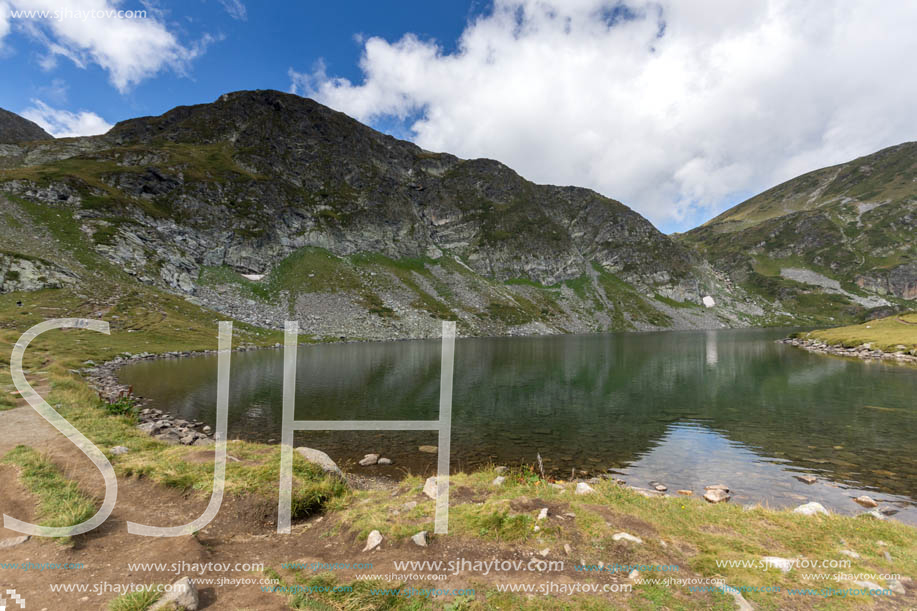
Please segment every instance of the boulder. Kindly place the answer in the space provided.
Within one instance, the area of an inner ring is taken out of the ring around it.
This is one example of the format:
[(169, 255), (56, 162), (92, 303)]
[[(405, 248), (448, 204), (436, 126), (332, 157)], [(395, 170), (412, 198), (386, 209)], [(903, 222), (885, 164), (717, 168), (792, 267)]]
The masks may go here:
[(417, 545), (421, 547), (428, 547), (427, 535), (427, 531), (421, 531), (413, 536), (412, 537), (412, 541)]
[(199, 596), (196, 588), (190, 578), (184, 577), (173, 584), (169, 592), (164, 593), (162, 597), (149, 609), (151, 611), (170, 609), (181, 609), (187, 611), (196, 611), (199, 607)]
[(430, 498), (435, 500), (437, 496), (437, 485), (435, 476), (430, 476), (425, 482), (423, 490), (423, 493)]
[(582, 495), (593, 494), (595, 491), (590, 485), (584, 482), (580, 482), (576, 484), (575, 494)]
[(805, 515), (812, 515), (821, 514), (828, 515), (827, 511), (820, 503), (814, 502), (810, 502), (799, 506), (794, 509), (794, 513)]
[(316, 449), (305, 447), (298, 447), (294, 450), (303, 457), (307, 461), (319, 465), (326, 474), (332, 475), (344, 480), (344, 474), (336, 464), (326, 453)]
[(366, 544), (362, 551), (365, 552), (371, 551), (377, 548), (383, 541), (383, 537), (378, 530), (373, 530), (368, 536)]

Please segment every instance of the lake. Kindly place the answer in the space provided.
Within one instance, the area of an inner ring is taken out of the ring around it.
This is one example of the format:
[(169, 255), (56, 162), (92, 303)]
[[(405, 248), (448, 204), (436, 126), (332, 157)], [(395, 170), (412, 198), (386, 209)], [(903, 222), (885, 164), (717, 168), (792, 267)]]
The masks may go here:
[[(733, 489), (733, 502), (784, 507), (814, 500), (841, 514), (865, 511), (851, 500), (863, 493), (898, 511), (896, 519), (917, 524), (917, 368), (816, 355), (777, 342), (788, 330), (756, 329), (509, 338), (461, 338), (456, 341), (451, 469), (469, 471), (486, 464), (534, 464), (539, 453), (548, 472), (568, 479), (573, 469), (595, 475), (612, 470), (631, 485), (646, 487), (652, 481), (702, 494), (704, 485), (722, 483)], [(296, 396), (296, 419), (417, 420), (438, 418), (440, 341), (415, 341), (310, 345), (299, 348)], [(298, 432), (295, 443), (323, 450), (346, 469), (370, 475), (433, 474), (436, 456), (419, 452), (417, 446), (437, 443), (436, 432)], [(118, 377), (156, 407), (182, 418), (215, 423), (217, 363), (216, 355), (172, 360), (144, 361), (122, 369)], [(277, 443), (282, 424), (282, 350), (264, 350), (232, 354), (229, 437)], [(359, 467), (355, 462), (371, 451), (393, 459), (393, 466)], [(817, 476), (816, 484), (806, 484), (792, 477), (803, 473)]]

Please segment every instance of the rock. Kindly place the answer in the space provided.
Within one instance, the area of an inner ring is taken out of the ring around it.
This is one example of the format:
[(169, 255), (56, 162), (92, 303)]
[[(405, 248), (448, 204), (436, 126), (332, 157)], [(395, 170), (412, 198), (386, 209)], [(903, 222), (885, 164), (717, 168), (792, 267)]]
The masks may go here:
[(410, 511), (417, 507), (417, 502), (415, 501), (408, 501), (410, 502), (406, 502), (401, 508), (401, 511)]
[(123, 455), (129, 453), (130, 449), (124, 446), (116, 446), (110, 449), (110, 453), (113, 455)]
[(366, 454), (363, 459), (360, 460), (359, 463), (362, 466), (369, 466), (377, 464), (379, 460), (380, 456), (377, 454)]
[(687, 496), (693, 495), (693, 490), (680, 489), (678, 491), (677, 489), (677, 494)]
[(428, 544), (427, 539), (427, 531), (421, 531), (412, 537), (412, 541), (417, 545), (421, 547), (427, 547)]
[(198, 439), (191, 445), (196, 446), (208, 446), (215, 445), (215, 440), (203, 437)]
[(149, 610), (152, 611), (177, 608), (187, 611), (196, 611), (199, 607), (199, 596), (196, 588), (190, 578), (184, 577), (173, 584), (170, 591), (165, 593)]
[(891, 578), (886, 580), (887, 589), (891, 590), (894, 594), (904, 595), (906, 594), (906, 590), (903, 585), (900, 581), (894, 578)]
[(725, 485), (721, 484), (717, 484), (715, 485), (711, 485), (705, 486), (705, 490), (720, 490), (727, 493), (731, 490)]
[(195, 442), (197, 438), (196, 434), (191, 433), (185, 436), (180, 439), (181, 444), (186, 445), (191, 445)]
[(638, 581), (640, 577), (640, 574), (638, 570), (634, 569), (628, 575), (628, 579), (629, 579), (633, 581)]
[(550, 551), (550, 549), (548, 548), (543, 548), (539, 553), (539, 555), (543, 557), (547, 557), (549, 555)]
[(735, 603), (738, 611), (754, 611), (754, 607), (751, 606), (743, 596), (736, 588), (723, 584), (721, 587), (723, 591), (729, 594), (733, 597)]
[(866, 588), (870, 590), (883, 590), (882, 586), (879, 585), (873, 582), (867, 581), (854, 581), (853, 583), (861, 588)]
[(595, 491), (590, 485), (584, 482), (580, 482), (576, 484), (575, 494), (580, 495), (593, 494)]
[(666, 486), (661, 484), (657, 484), (652, 487), (657, 491), (660, 492), (664, 492), (668, 490)]
[(841, 554), (849, 557), (853, 559), (858, 559), (862, 556), (856, 552), (851, 550), (844, 549), (839, 552)]
[(506, 478), (503, 476), (498, 476), (492, 481), (492, 485), (497, 487), (502, 486), (505, 481)]
[(814, 502), (810, 502), (799, 506), (794, 509), (794, 513), (805, 515), (812, 515), (821, 514), (828, 515), (827, 511), (820, 503)]
[(565, 490), (565, 486), (555, 483), (549, 483), (549, 487), (553, 489), (561, 491)]
[(788, 573), (793, 568), (795, 561), (791, 559), (782, 558), (780, 557), (767, 556), (762, 559), (766, 567), (776, 568), (784, 573)]
[(572, 555), (572, 547), (568, 544), (564, 544), (563, 548), (566, 555)]
[(378, 463), (376, 464), (383, 465), (390, 465), (394, 462), (391, 459), (382, 457), (384, 458), (379, 458)]
[(494, 470), (498, 475), (506, 473), (508, 471), (508, 467), (504, 466), (496, 466)]
[(30, 539), (30, 536), (25, 535), (23, 536), (14, 537), (10, 538), (0, 539), (0, 549), (6, 549), (22, 544), (26, 542)]
[(637, 544), (642, 544), (643, 540), (640, 538), (629, 534), (625, 532), (615, 533), (611, 538), (615, 541), (619, 541), (623, 540)]
[(169, 430), (164, 433), (159, 434), (155, 435), (155, 439), (159, 440), (171, 445), (176, 445), (180, 444), (181, 440), (178, 434), (171, 430)]
[(807, 484), (814, 484), (817, 480), (816, 476), (808, 475), (795, 475), (795, 479)]
[(366, 544), (362, 551), (365, 552), (371, 551), (377, 548), (383, 541), (383, 537), (378, 530), (373, 530), (368, 536)]
[(546, 519), (547, 519), (549, 511), (548, 508), (542, 508), (539, 513), (536, 519), (536, 521), (540, 521)]
[(876, 510), (871, 510), (873, 511), (865, 512), (858, 515), (863, 516), (868, 516), (880, 520), (885, 520), (886, 518), (885, 516)]
[(882, 514), (887, 516), (891, 516), (899, 513), (899, 510), (888, 506), (883, 506), (878, 508), (878, 512)]
[(203, 433), (208, 435), (212, 433), (212, 427), (208, 426), (204, 426), (202, 429), (202, 431)]
[(875, 500), (865, 494), (854, 499), (854, 501), (862, 506), (869, 508), (874, 508), (878, 506), (878, 504)]
[(730, 498), (726, 491), (716, 488), (714, 489), (710, 489), (706, 491), (703, 497), (706, 500), (711, 503), (718, 503), (726, 501)]
[(423, 491), (423, 493), (430, 498), (435, 500), (437, 496), (437, 485), (435, 476), (432, 476), (426, 479)]
[(147, 422), (137, 426), (136, 428), (141, 431), (148, 434), (152, 434), (157, 428), (157, 424), (153, 422)]
[(307, 461), (319, 465), (326, 474), (332, 475), (344, 480), (345, 478), (344, 474), (336, 464), (326, 453), (319, 450), (307, 447), (298, 447), (294, 450), (303, 457)]
[(438, 447), (434, 445), (422, 445), (417, 449), (421, 452), (434, 454), (438, 452)]

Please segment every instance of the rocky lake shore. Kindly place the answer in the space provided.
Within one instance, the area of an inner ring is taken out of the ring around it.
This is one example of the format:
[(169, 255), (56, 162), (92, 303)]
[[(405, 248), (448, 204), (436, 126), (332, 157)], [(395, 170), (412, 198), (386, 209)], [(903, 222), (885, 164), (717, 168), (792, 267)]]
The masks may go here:
[(854, 347), (848, 347), (841, 344), (833, 345), (821, 340), (789, 337), (777, 341), (782, 343), (803, 349), (813, 353), (870, 360), (890, 360), (900, 363), (917, 365), (917, 355), (913, 354), (914, 350), (906, 351), (906, 346), (899, 346), (903, 349), (893, 352), (886, 351), (872, 347), (868, 342)]

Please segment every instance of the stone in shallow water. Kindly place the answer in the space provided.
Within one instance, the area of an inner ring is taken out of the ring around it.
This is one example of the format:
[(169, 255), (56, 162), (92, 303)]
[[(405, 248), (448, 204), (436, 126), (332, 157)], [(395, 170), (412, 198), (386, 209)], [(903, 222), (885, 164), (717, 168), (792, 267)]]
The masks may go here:
[(719, 489), (710, 489), (705, 492), (703, 498), (711, 503), (718, 503), (726, 501), (730, 498), (726, 491)]
[(688, 495), (693, 495), (693, 490), (680, 489), (676, 491), (679, 495), (690, 496)]
[(798, 475), (794, 478), (806, 484), (814, 484), (817, 480), (816, 476), (808, 475)]
[(378, 454), (366, 454), (363, 459), (360, 460), (359, 463), (362, 466), (369, 466), (377, 464), (380, 457)]
[(854, 499), (855, 502), (865, 507), (874, 508), (878, 506), (878, 504), (875, 500), (865, 494)]

